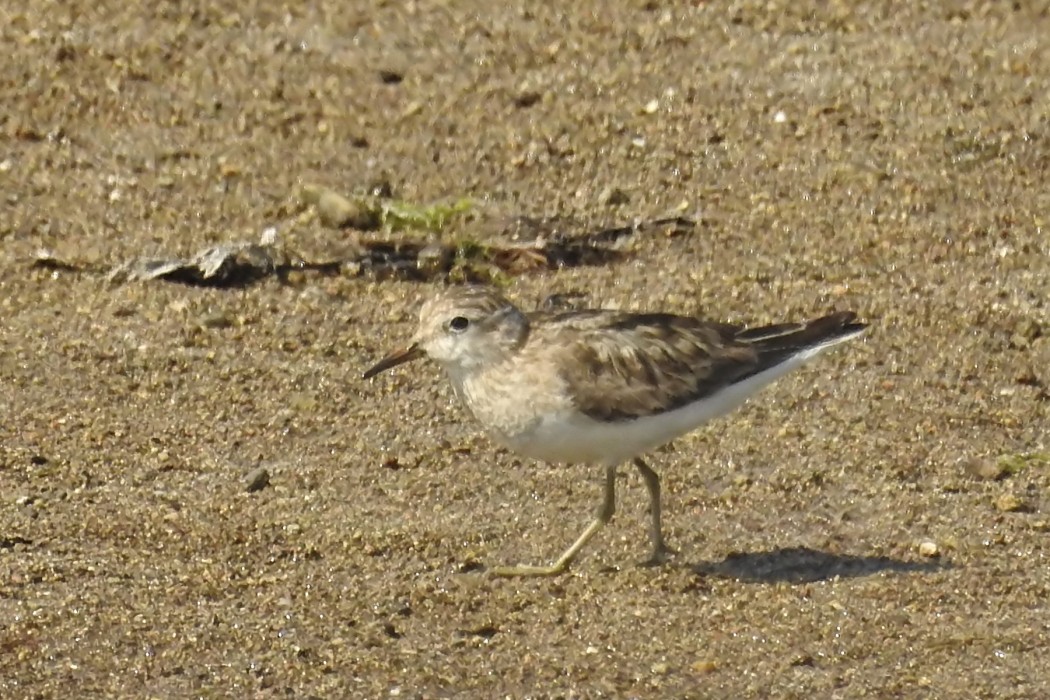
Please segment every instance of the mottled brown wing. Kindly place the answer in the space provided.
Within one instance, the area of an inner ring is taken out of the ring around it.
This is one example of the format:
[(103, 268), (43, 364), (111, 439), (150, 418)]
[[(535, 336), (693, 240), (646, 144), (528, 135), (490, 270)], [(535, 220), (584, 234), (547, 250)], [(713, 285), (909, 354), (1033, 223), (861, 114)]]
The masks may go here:
[(758, 354), (749, 344), (736, 341), (737, 327), (666, 314), (631, 314), (606, 311), (578, 311), (549, 316), (551, 322), (545, 325), (558, 349), (562, 378), (574, 395), (577, 408), (591, 418), (608, 421), (626, 420), (655, 414), (685, 405), (755, 371), (759, 364)]

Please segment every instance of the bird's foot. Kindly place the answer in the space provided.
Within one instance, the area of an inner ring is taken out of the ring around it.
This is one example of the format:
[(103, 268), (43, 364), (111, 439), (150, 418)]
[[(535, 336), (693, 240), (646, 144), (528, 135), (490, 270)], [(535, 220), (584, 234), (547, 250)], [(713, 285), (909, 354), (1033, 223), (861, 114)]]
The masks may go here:
[(679, 552), (665, 544), (660, 543), (653, 551), (650, 557), (638, 564), (643, 567), (653, 567), (663, 565), (670, 561)]

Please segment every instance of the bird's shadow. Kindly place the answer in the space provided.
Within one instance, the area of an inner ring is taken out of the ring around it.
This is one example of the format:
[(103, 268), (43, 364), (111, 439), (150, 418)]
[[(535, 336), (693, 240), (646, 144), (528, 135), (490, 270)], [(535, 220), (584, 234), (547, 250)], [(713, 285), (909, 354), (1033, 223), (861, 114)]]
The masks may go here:
[(882, 572), (888, 572), (904, 574), (930, 573), (951, 568), (950, 563), (940, 560), (910, 561), (896, 559), (886, 556), (862, 556), (835, 554), (802, 547), (796, 547), (760, 552), (731, 553), (721, 561), (691, 564), (688, 568), (700, 575), (754, 583), (771, 583), (782, 582), (800, 584), (839, 578), (851, 578), (867, 576)]

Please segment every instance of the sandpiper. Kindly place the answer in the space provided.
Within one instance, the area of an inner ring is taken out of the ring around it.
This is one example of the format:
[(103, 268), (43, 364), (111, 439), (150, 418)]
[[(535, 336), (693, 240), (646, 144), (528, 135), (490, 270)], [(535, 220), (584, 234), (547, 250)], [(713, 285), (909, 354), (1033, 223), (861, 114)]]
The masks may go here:
[(617, 466), (631, 460), (643, 477), (650, 499), (651, 563), (663, 562), (672, 552), (662, 535), (660, 479), (640, 456), (732, 410), (763, 387), (823, 351), (860, 334), (865, 328), (851, 311), (835, 312), (805, 323), (788, 323), (749, 328), (665, 313), (633, 313), (603, 309), (523, 312), (499, 293), (486, 287), (469, 286), (446, 289), (422, 305), (417, 331), (406, 347), (392, 352), (364, 373), (364, 379), (424, 355), (442, 365), (459, 399), (495, 441), (522, 455), (553, 463), (595, 463), (605, 467), (604, 497), (595, 519), (555, 561), (547, 566), (519, 565), (492, 569), (493, 574), (506, 576), (549, 575), (563, 573), (585, 545), (614, 516)]

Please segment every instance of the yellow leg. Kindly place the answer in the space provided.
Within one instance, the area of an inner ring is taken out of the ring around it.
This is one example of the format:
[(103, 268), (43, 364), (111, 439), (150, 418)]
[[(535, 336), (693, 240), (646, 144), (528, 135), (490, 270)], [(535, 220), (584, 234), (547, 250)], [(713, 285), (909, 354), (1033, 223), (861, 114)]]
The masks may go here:
[(643, 563), (647, 565), (656, 565), (666, 562), (669, 557), (676, 552), (665, 544), (662, 533), (662, 518), (661, 487), (658, 474), (653, 470), (639, 457), (635, 457), (633, 462), (640, 472), (646, 485), (650, 499), (650, 536), (652, 551), (650, 559)]
[(617, 470), (615, 466), (607, 466), (605, 476), (604, 499), (595, 518), (571, 546), (552, 564), (547, 566), (524, 565), (497, 567), (490, 570), (492, 575), (503, 577), (528, 576), (554, 576), (565, 572), (571, 563), (583, 548), (612, 518), (615, 512), (615, 483)]

